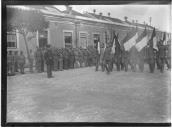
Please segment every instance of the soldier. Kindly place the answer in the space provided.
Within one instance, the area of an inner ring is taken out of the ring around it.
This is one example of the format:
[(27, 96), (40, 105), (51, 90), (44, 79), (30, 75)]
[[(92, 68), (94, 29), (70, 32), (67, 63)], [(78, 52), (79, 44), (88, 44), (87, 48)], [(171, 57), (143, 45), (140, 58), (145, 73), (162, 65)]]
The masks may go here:
[(138, 53), (138, 57), (139, 61), (138, 59), (139, 63), (139, 68), (142, 73), (144, 70), (144, 50), (143, 49), (139, 52)]
[(153, 48), (149, 46), (148, 49), (148, 61), (149, 65), (150, 73), (154, 73), (155, 65), (154, 53)]
[(44, 59), (46, 63), (47, 67), (47, 76), (48, 78), (52, 78), (53, 77), (52, 74), (52, 70), (53, 66), (52, 68), (53, 64), (53, 55), (52, 51), (49, 44), (48, 46), (47, 44), (47, 47), (44, 54)]
[(31, 73), (33, 73), (33, 65), (34, 59), (34, 55), (31, 49), (30, 50), (30, 63), (29, 68)]
[(70, 62), (70, 68), (72, 68), (73, 70), (74, 66), (75, 58), (74, 54), (74, 50), (75, 49), (71, 48), (70, 53), (70, 58), (69, 56)]
[(57, 49), (53, 48), (52, 50), (53, 54), (53, 67), (54, 71), (57, 71), (58, 69), (58, 58)]
[(59, 66), (59, 70), (62, 71), (63, 71), (63, 54), (62, 49), (59, 49), (59, 63), (58, 61)]
[(124, 64), (125, 72), (129, 71), (128, 70), (129, 58), (129, 52), (128, 51), (124, 51)]
[(44, 49), (46, 48), (40, 48), (40, 59), (41, 63), (40, 61), (41, 67), (41, 72), (44, 72), (44, 67), (45, 69), (44, 62), (45, 62), (44, 59), (44, 54), (46, 50)]
[(165, 51), (165, 55), (164, 59), (165, 63), (166, 64), (168, 69), (170, 68), (169, 62), (168, 59), (168, 48), (166, 46)]
[(134, 45), (130, 50), (130, 59), (132, 71), (135, 72), (136, 70), (136, 65), (138, 61), (138, 56), (137, 58), (138, 53), (136, 48), (135, 47)]
[(18, 51), (15, 51), (14, 60), (15, 65), (14, 63), (15, 66), (15, 72), (18, 72)]
[(34, 54), (35, 58), (36, 64), (36, 69), (39, 74), (41, 71), (41, 53), (40, 48), (37, 47), (36, 51), (35, 52), (35, 56)]
[(96, 68), (95, 71), (98, 71), (99, 63), (100, 65), (100, 41), (97, 41), (97, 43), (95, 47), (97, 48), (95, 49), (96, 53), (94, 54), (96, 54), (95, 59)]
[(161, 73), (163, 73), (164, 69), (164, 64), (165, 52), (165, 48), (162, 43), (161, 45), (160, 43), (159, 48), (159, 55), (160, 69)]
[(22, 50), (20, 53), (19, 59), (19, 63), (20, 73), (23, 74), (24, 74), (24, 70), (25, 60), (25, 55), (24, 57)]
[(10, 52), (9, 50), (9, 53), (7, 57), (8, 71), (8, 75), (13, 76), (11, 75), (15, 75), (14, 69), (15, 71), (14, 66), (15, 63), (14, 62), (14, 57), (11, 50)]
[(103, 61), (104, 65), (104, 66), (106, 70), (108, 75), (110, 72), (111, 56), (110, 57), (111, 52), (111, 48), (109, 44), (107, 44), (107, 47), (105, 49), (103, 59), (104, 63)]

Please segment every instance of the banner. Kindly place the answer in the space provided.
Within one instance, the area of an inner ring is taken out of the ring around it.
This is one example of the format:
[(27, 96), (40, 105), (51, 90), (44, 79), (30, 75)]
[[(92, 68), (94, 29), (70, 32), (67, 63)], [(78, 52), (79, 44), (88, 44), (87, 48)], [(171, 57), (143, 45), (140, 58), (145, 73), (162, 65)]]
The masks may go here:
[(129, 51), (132, 46), (136, 44), (136, 39), (138, 38), (138, 34), (136, 33), (135, 35), (124, 44), (124, 47), (126, 51)]
[(138, 42), (135, 46), (138, 51), (141, 51), (147, 44), (148, 40), (148, 36), (144, 36), (146, 37), (142, 38), (142, 40)]

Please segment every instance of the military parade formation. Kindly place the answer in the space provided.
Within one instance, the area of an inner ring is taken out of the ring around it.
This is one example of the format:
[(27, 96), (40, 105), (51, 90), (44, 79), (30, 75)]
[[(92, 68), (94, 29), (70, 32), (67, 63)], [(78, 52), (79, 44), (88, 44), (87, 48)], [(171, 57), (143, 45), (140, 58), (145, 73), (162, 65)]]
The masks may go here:
[[(150, 40), (146, 42), (146, 46), (138, 50), (136, 45), (131, 46), (130, 50), (126, 50), (125, 43), (126, 39), (129, 34), (128, 33), (124, 39), (120, 43), (118, 39), (118, 34), (113, 31), (113, 38), (105, 42), (107, 43), (100, 42), (99, 38), (94, 46), (89, 46), (85, 49), (80, 47), (81, 48), (74, 48), (70, 47), (66, 48), (56, 48), (49, 45), (43, 48), (37, 48), (34, 54), (31, 49), (30, 52), (29, 70), (31, 73), (36, 72), (40, 73), (46, 70), (47, 72), (47, 77), (49, 78), (53, 77), (52, 71), (60, 71), (77, 68), (95, 66), (95, 71), (99, 70), (100, 65), (102, 72), (107, 72), (107, 74), (113, 71), (114, 65), (116, 65), (116, 70), (119, 71), (124, 70), (126, 73), (131, 66), (131, 71), (136, 72), (137, 70), (137, 64), (141, 73), (144, 71), (144, 65), (146, 62), (149, 66), (150, 73), (154, 73), (156, 64), (158, 70), (163, 74), (165, 64), (169, 70), (171, 67), (171, 47), (163, 44), (163, 39), (156, 42), (157, 49), (153, 47), (154, 43), (153, 37), (155, 33), (155, 30), (153, 30)], [(22, 51), (18, 52), (17, 51), (13, 52), (8, 50), (7, 57), (7, 76), (11, 76), (16, 74), (16, 72), (20, 72), (21, 74), (25, 74), (24, 68), (25, 70), (26, 58)], [(145, 30), (142, 34), (145, 34)], [(145, 50), (147, 54), (145, 56)]]

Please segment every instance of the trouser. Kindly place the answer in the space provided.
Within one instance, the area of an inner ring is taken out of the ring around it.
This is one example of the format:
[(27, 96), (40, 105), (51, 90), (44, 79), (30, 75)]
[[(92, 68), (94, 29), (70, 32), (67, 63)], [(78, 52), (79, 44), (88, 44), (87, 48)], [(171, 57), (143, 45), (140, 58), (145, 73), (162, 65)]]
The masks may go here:
[(63, 67), (64, 69), (68, 69), (68, 59), (64, 58), (63, 61)]
[(48, 78), (52, 77), (52, 65), (51, 64), (47, 64), (47, 76)]
[(110, 60), (105, 60), (104, 66), (108, 74), (110, 72), (110, 68), (111, 62)]
[(154, 73), (155, 65), (155, 60), (153, 59), (149, 59), (149, 65), (150, 73)]
[(9, 63), (8, 66), (8, 75), (15, 75), (15, 67), (14, 63)]
[(100, 62), (100, 57), (96, 57), (96, 69), (94, 70), (98, 71), (99, 66)]
[(141, 60), (139, 63), (139, 68), (142, 73), (144, 70), (144, 60)]
[(160, 64), (158, 58), (156, 60), (157, 69), (160, 69)]
[(21, 75), (22, 74), (24, 74), (24, 63), (20, 63), (19, 66)]
[(129, 64), (128, 60), (125, 60), (124, 63), (125, 72), (129, 71), (128, 70), (128, 62)]
[(41, 60), (41, 72), (44, 72), (44, 62), (45, 61)]
[(160, 58), (160, 72), (163, 73), (164, 69), (164, 62), (165, 62), (164, 58)]
[(42, 72), (42, 65), (41, 61), (37, 61), (37, 69), (38, 73)]
[(164, 58), (164, 62), (167, 66), (168, 70), (170, 67), (169, 62), (167, 58)]
[(62, 71), (63, 69), (63, 59), (59, 59), (58, 63), (59, 67), (59, 70)]
[(53, 64), (54, 68), (53, 66), (54, 71), (57, 71), (58, 69), (58, 59), (54, 59), (54, 66)]
[(31, 74), (33, 71), (33, 60), (30, 60), (30, 64), (29, 67)]
[(18, 62), (15, 62), (15, 72), (18, 72)]

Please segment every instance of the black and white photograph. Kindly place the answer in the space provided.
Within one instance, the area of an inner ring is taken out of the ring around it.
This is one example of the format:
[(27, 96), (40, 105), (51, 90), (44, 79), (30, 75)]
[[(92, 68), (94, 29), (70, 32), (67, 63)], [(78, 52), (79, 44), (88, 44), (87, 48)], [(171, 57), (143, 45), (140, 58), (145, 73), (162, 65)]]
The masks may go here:
[(6, 78), (7, 82), (6, 87), (6, 122), (13, 123), (17, 122), (22, 123), (74, 122), (101, 123), (105, 122), (118, 123), (171, 123), (171, 27), (171, 3), (167, 4), (123, 4), (101, 5), (97, 4), (79, 5), (78, 4), (60, 5), (56, 4), (52, 5), (43, 4), (37, 5), (7, 5), (6, 8), (6, 38), (6, 53)]

